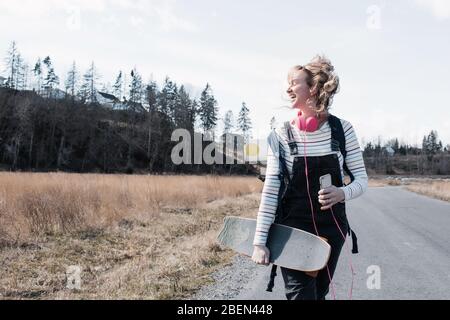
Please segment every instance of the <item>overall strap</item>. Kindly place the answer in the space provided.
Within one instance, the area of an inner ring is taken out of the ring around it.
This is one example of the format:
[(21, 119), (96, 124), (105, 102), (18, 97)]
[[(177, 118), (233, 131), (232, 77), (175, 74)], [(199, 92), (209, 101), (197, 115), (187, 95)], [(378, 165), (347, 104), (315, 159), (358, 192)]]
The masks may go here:
[(288, 139), (288, 143), (290, 150), (290, 154), (293, 155), (297, 155), (298, 153), (298, 149), (296, 141), (295, 141), (291, 126), (289, 121), (285, 121), (287, 122), (284, 122), (284, 127), (286, 131)]
[[(343, 129), (342, 124), (339, 118), (329, 113), (328, 121), (331, 129), (331, 147), (333, 151), (340, 151), (343, 157), (344, 162), (343, 167), (344, 170), (350, 178), (352, 183), (354, 179), (354, 176), (348, 168), (345, 161), (346, 159), (347, 152), (345, 149), (345, 133)], [(352, 254), (358, 253), (357, 236), (351, 228), (348, 222), (348, 234), (351, 235), (352, 241)]]
[(331, 129), (331, 149), (334, 151), (340, 151), (343, 157), (344, 161), (343, 168), (345, 172), (350, 178), (352, 183), (354, 179), (353, 175), (348, 168), (345, 161), (347, 152), (345, 148), (345, 134), (343, 129), (342, 124), (339, 118), (329, 113), (328, 121)]
[(267, 139), (268, 144), (272, 150), (274, 155), (278, 158), (280, 171), (278, 176), (279, 176), (281, 182), (285, 177), (290, 183), (290, 178), (288, 170), (286, 164), (284, 160), (284, 153), (281, 146), (281, 142), (278, 137), (278, 136), (275, 131), (275, 129), (273, 129), (269, 135)]
[(266, 291), (271, 292), (274, 286), (274, 278), (275, 278), (277, 274), (276, 273), (277, 265), (273, 264), (272, 267), (270, 277), (270, 279), (266, 289)]
[[(282, 148), (281, 143), (278, 136), (275, 131), (275, 129), (273, 129), (268, 138), (268, 143), (272, 150), (274, 154), (278, 159), (279, 163), (279, 171), (278, 176), (280, 183), (280, 187), (278, 193), (278, 206), (279, 206), (281, 202), (281, 198), (282, 198), (285, 192), (291, 181), (288, 169), (286, 163), (284, 159), (284, 152)], [(274, 222), (278, 222), (281, 218), (277, 213)], [(278, 212), (278, 207), (277, 212)]]

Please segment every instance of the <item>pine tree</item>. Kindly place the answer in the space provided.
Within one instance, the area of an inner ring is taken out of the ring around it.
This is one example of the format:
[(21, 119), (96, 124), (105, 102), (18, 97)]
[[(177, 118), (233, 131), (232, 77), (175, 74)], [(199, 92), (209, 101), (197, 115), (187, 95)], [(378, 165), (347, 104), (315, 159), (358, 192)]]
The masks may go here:
[(243, 101), (242, 105), (238, 118), (238, 126), (239, 130), (241, 130), (244, 137), (244, 142), (248, 144), (250, 137), (251, 121), (249, 117), (249, 110), (246, 105)]
[(130, 88), (129, 99), (130, 105), (134, 107), (134, 106), (138, 104), (142, 104), (142, 97), (143, 93), (142, 82), (142, 78), (136, 69), (135, 67), (131, 72), (131, 79)]
[(205, 88), (202, 92), (200, 99), (200, 104), (198, 112), (200, 117), (201, 122), (201, 126), (205, 133), (215, 128), (218, 119), (217, 116), (218, 113), (217, 102), (213, 96), (211, 88), (208, 82)]
[(397, 153), (399, 150), (399, 142), (397, 138), (395, 138), (394, 142), (392, 148), (393, 146), (394, 151)]
[[(148, 131), (147, 140), (147, 149), (148, 167), (151, 172), (154, 162), (156, 159), (157, 152), (152, 153), (152, 141), (156, 139), (152, 139), (152, 131), (158, 131), (159, 125), (158, 117), (156, 117), (157, 104), (158, 98), (158, 90), (156, 82), (151, 80), (145, 87), (145, 102), (148, 107), (147, 120)], [(157, 150), (159, 146), (160, 141), (155, 141), (153, 144), (153, 148)]]
[(175, 101), (174, 117), (176, 128), (183, 128), (193, 133), (195, 122), (195, 103), (191, 99), (189, 95), (186, 91), (184, 85), (182, 84), (177, 93), (177, 98)]
[(113, 94), (118, 100), (122, 101), (123, 97), (122, 96), (123, 80), (122, 71), (119, 71), (119, 73), (117, 77), (113, 86)]
[(47, 95), (51, 96), (53, 92), (53, 91), (59, 84), (59, 78), (56, 74), (54, 70), (54, 68), (52, 64), (51, 59), (48, 55), (44, 60), (43, 62), (47, 69), (47, 74), (45, 78), (44, 79), (44, 88), (46, 91)]
[(161, 113), (164, 114), (168, 121), (174, 124), (174, 111), (177, 100), (178, 92), (177, 85), (173, 82), (167, 77), (166, 77), (164, 85), (158, 97), (158, 108)]
[(14, 89), (16, 89), (16, 78), (18, 70), (17, 69), (18, 59), (17, 59), (19, 54), (16, 43), (14, 40), (11, 44), (9, 49), (5, 60), (8, 74), (7, 79), (5, 86)]
[(145, 99), (150, 111), (156, 111), (157, 105), (157, 98), (158, 90), (156, 82), (152, 81), (150, 81), (147, 85), (145, 91)]
[(442, 143), (441, 141), (437, 142), (438, 136), (437, 131), (432, 130), (428, 136), (427, 137), (423, 136), (422, 148), (426, 155), (434, 155), (439, 152), (442, 148)]
[(189, 120), (190, 128), (192, 131), (192, 133), (194, 133), (196, 125), (197, 120), (198, 108), (198, 102), (194, 99), (190, 99), (190, 103), (188, 111), (188, 116)]
[(37, 81), (37, 91), (39, 95), (41, 92), (43, 79), (42, 74), (42, 63), (40, 58), (38, 58), (38, 59), (32, 71), (33, 71), (34, 74)]

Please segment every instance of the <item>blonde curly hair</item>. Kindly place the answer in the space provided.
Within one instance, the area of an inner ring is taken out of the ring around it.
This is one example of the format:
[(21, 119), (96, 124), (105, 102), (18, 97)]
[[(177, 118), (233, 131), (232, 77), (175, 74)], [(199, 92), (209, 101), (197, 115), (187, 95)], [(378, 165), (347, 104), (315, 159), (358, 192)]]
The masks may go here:
[(304, 70), (308, 75), (307, 79), (306, 81), (310, 88), (316, 88), (317, 105), (316, 106), (315, 112), (319, 112), (328, 111), (328, 110), (332, 103), (334, 94), (339, 91), (339, 77), (334, 72), (334, 68), (329, 59), (322, 55), (316, 55), (310, 62), (305, 65), (296, 65), (291, 68), (289, 74), (290, 74), (294, 71)]

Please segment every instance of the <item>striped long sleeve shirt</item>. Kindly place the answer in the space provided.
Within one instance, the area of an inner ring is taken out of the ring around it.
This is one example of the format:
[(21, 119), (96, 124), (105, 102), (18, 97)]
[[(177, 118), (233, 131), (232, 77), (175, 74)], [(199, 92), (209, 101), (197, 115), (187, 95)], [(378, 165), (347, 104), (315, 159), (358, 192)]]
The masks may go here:
[[(265, 245), (269, 229), (275, 218), (275, 214), (278, 203), (278, 193), (280, 186), (280, 182), (278, 177), (279, 171), (279, 160), (268, 145), (266, 173), (257, 218), (257, 223), (253, 245)], [(345, 161), (354, 178), (353, 182), (346, 186), (338, 187), (344, 191), (346, 201), (353, 199), (361, 195), (366, 191), (368, 184), (368, 177), (366, 171), (361, 149), (354, 129), (350, 122), (340, 119), (345, 135), (345, 149), (347, 153)], [(337, 153), (341, 170), (342, 180), (344, 182), (343, 157), (340, 151), (331, 151), (331, 129), (327, 120), (314, 132), (301, 132), (296, 126), (291, 124), (292, 132), (298, 148), (299, 156), (304, 156), (304, 145), (306, 145), (306, 152), (307, 156), (321, 156), (329, 154)], [(290, 155), (286, 130), (282, 126), (275, 129), (281, 143), (280, 147), (284, 152), (286, 165), (291, 178), (294, 156)], [(304, 143), (306, 135), (306, 143)]]

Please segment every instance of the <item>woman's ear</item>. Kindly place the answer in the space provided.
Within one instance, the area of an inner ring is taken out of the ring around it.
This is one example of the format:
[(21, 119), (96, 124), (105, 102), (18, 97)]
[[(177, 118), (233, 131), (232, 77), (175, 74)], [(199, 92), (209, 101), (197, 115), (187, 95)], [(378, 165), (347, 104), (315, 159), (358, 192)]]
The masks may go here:
[(315, 96), (317, 93), (317, 87), (315, 86), (311, 88), (310, 91), (310, 96)]

